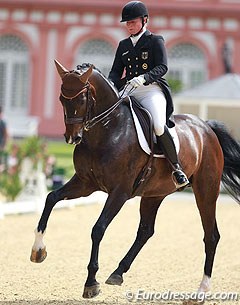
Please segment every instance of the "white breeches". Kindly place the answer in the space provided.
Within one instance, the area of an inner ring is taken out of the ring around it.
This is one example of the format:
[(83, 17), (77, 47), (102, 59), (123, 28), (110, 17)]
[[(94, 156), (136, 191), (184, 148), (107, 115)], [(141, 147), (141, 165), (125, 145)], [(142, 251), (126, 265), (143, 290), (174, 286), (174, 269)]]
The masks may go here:
[(134, 96), (144, 108), (148, 110), (152, 116), (153, 120), (154, 130), (157, 136), (161, 136), (164, 132), (164, 126), (166, 123), (166, 100), (164, 95), (160, 87), (156, 84), (150, 84), (146, 86), (143, 86), (145, 85), (140, 86), (133, 91), (130, 95)]

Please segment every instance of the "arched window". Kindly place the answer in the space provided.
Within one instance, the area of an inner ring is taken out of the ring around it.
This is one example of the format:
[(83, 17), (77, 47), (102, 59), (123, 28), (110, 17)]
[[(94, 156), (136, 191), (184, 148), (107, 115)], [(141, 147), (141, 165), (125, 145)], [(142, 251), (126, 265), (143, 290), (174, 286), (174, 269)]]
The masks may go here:
[(206, 60), (204, 54), (201, 49), (190, 43), (183, 43), (173, 46), (168, 52), (169, 64), (169, 68), (168, 77), (174, 79), (180, 80), (183, 84), (183, 88), (186, 89), (191, 88), (201, 83), (205, 82), (208, 78), (207, 71), (207, 67)]
[(85, 62), (93, 64), (106, 76), (108, 76), (113, 60), (114, 52), (112, 45), (105, 41), (100, 39), (93, 39), (95, 40), (90, 40), (86, 42), (82, 45), (80, 47), (78, 50), (77, 55), (75, 59), (75, 66), (79, 64), (81, 64)]
[(29, 54), (28, 49), (25, 43), (19, 38), (13, 35), (5, 35), (0, 37), (0, 104), (3, 104), (4, 108), (4, 112), (11, 113), (26, 114), (28, 109), (28, 101), (29, 79)]

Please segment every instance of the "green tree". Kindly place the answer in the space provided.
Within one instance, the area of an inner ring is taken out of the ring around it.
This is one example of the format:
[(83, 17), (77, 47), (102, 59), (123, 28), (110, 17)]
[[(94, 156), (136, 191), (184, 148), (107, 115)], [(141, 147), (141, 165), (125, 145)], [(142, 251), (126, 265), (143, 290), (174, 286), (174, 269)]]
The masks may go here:
[(175, 94), (179, 92), (183, 89), (183, 85), (181, 80), (171, 78), (167, 78), (167, 80), (171, 89), (172, 93)]

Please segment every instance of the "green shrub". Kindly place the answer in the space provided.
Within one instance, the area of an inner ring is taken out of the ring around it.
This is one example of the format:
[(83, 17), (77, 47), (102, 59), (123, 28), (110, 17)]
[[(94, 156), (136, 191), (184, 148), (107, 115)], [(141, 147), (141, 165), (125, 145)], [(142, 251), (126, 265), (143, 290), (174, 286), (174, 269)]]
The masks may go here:
[[(6, 165), (3, 171), (0, 175), (0, 192), (5, 196), (7, 200), (15, 200), (18, 195), (24, 186), (21, 182), (20, 177), (21, 166), (23, 159), (27, 157), (31, 159), (35, 169), (40, 161), (44, 167), (46, 161), (47, 155), (46, 143), (39, 137), (33, 136), (34, 137), (29, 137), (17, 143), (14, 143), (8, 147), (8, 155)], [(15, 162), (11, 162), (11, 160), (15, 160)]]
[(8, 172), (6, 171), (2, 173), (0, 177), (0, 189), (1, 193), (5, 196), (7, 200), (14, 201), (17, 196), (22, 189), (22, 185), (20, 180), (18, 172), (14, 174), (8, 174)]

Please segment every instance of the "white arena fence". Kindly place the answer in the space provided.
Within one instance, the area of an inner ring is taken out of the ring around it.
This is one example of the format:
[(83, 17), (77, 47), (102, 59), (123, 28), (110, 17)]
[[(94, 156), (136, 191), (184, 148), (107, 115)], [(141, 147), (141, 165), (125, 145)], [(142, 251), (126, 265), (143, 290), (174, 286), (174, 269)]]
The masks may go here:
[[(6, 216), (11, 215), (31, 213), (36, 213), (41, 214), (43, 210), (45, 202), (46, 196), (41, 198), (36, 196), (31, 197), (26, 200), (10, 202), (0, 202), (0, 219), (2, 219)], [(73, 208), (77, 206), (83, 205), (94, 204), (104, 204), (108, 196), (105, 192), (97, 191), (87, 197), (83, 197), (75, 199), (69, 200), (64, 200), (60, 201), (55, 205), (54, 209), (69, 208)], [(195, 205), (195, 199), (194, 195), (190, 192), (180, 192), (182, 193), (177, 193), (169, 195), (164, 201), (165, 202), (179, 201), (179, 203), (183, 202), (187, 202), (191, 203)], [(229, 195), (225, 194), (220, 194), (218, 202), (223, 203), (231, 203), (235, 204), (235, 202)], [(128, 203), (139, 203), (141, 198), (136, 196), (135, 198), (128, 200), (127, 204)]]
[[(11, 202), (0, 202), (0, 219), (4, 219), (4, 216), (17, 214), (36, 213), (42, 213), (44, 207), (46, 196), (42, 197), (36, 196), (28, 196), (28, 198), (24, 200), (19, 200)], [(87, 197), (83, 197), (76, 199), (59, 201), (55, 206), (54, 209), (65, 208), (74, 208), (75, 206), (82, 205), (104, 203), (107, 197), (107, 194), (100, 192), (96, 192)]]

